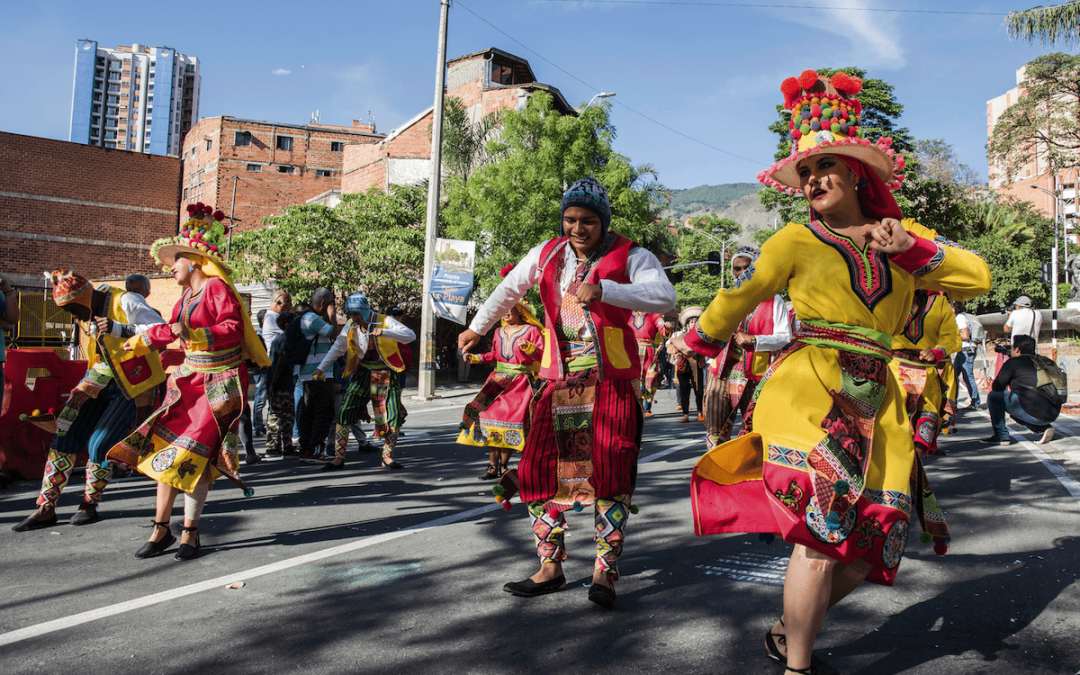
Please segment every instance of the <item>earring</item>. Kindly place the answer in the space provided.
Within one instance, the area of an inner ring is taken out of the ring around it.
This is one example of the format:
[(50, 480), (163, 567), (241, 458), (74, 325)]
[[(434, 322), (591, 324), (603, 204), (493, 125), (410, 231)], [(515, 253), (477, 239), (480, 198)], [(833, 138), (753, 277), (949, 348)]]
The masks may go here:
[(193, 273), (195, 269), (193, 265), (189, 264), (189, 270), (188, 268), (189, 273)]

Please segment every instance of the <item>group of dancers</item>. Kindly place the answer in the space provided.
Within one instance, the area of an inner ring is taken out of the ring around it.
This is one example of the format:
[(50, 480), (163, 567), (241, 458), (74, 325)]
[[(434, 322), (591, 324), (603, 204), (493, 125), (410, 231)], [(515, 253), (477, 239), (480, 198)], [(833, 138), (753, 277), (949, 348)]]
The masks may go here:
[[(809, 70), (782, 83), (793, 153), (758, 175), (765, 185), (806, 197), (810, 219), (781, 228), (758, 250), (744, 248), (733, 254), (734, 287), (719, 291), (707, 308), (685, 308), (678, 335), (662, 318), (677, 302), (675, 290), (654, 254), (612, 230), (612, 208), (605, 188), (591, 176), (576, 181), (563, 195), (560, 226), (512, 267), (457, 340), (469, 361), (494, 364), (494, 371), (460, 418), (458, 443), (486, 447), (497, 501), (520, 499), (529, 513), (540, 569), (531, 577), (504, 585), (515, 596), (533, 597), (564, 590), (566, 512), (593, 509), (596, 551), (589, 601), (611, 608), (635, 490), (642, 429), (658, 379), (654, 354), (664, 340), (685, 372), (709, 363), (704, 394), (705, 452), (689, 477), (695, 533), (774, 533), (795, 546), (786, 573), (782, 610), (765, 637), (766, 653), (793, 675), (814, 673), (811, 652), (826, 611), (864, 582), (893, 585), (914, 519), (922, 529), (919, 539), (944, 555), (951, 536), (922, 464), (947, 411), (940, 369), (952, 346), (945, 296), (961, 301), (987, 292), (993, 280), (982, 259), (902, 215), (891, 192), (900, 185), (904, 161), (885, 138), (871, 143), (861, 131), (860, 79), (839, 73), (830, 78)], [(119, 292), (94, 290), (77, 274), (54, 274), (56, 303), (98, 327), (90, 370), (55, 420), (56, 432), (37, 511), (15, 529), (35, 529), (56, 522), (55, 505), (79, 446), (92, 449), (82, 521), (95, 519), (100, 467), (107, 460), (131, 467), (159, 482), (154, 532), (137, 556), (157, 556), (175, 542), (168, 523), (176, 495), (186, 494), (179, 559), (198, 555), (198, 517), (212, 481), (222, 475), (239, 484), (236, 428), (247, 399), (247, 361), (263, 366), (268, 360), (215, 246), (216, 224), (198, 215), (153, 251), (185, 290), (169, 321), (152, 318)], [(393, 345), (382, 344), (369, 305), (349, 298), (350, 325), (338, 347), (356, 370), (338, 421), (347, 432), (387, 367), (395, 369)], [(154, 351), (180, 338), (186, 359), (166, 380)], [(495, 324), (501, 324), (486, 355), (472, 353)], [(542, 320), (524, 298), (533, 286), (538, 287)], [(731, 439), (736, 415), (742, 412), (741, 431)]]

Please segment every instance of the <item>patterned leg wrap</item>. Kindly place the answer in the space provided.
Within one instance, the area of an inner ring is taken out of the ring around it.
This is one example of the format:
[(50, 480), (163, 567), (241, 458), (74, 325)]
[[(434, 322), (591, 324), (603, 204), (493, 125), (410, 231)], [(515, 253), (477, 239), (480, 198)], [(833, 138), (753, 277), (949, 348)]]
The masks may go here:
[(103, 495), (104, 490), (112, 476), (112, 469), (111, 465), (101, 465), (88, 460), (86, 468), (86, 484), (85, 488), (84, 501), (94, 505), (98, 505)]
[(350, 432), (350, 426), (339, 423), (335, 427), (335, 457), (344, 460), (346, 453), (347, 444)]
[(617, 580), (619, 576), (617, 565), (618, 558), (622, 552), (624, 540), (624, 530), (629, 514), (629, 495), (619, 495), (610, 500), (597, 499), (595, 503), (595, 518), (597, 553), (594, 570), (607, 573), (611, 580)]
[(382, 452), (382, 456), (384, 463), (386, 463), (392, 460), (392, 455), (396, 446), (398, 435), (396, 431), (391, 431), (386, 433), (383, 437), (384, 442)]
[(561, 511), (553, 518), (544, 507), (545, 501), (535, 501), (528, 504), (528, 509), (532, 519), (532, 528), (536, 540), (537, 552), (542, 564), (552, 562), (561, 562), (567, 558), (564, 545), (565, 519)]
[(54, 449), (50, 449), (44, 472), (41, 490), (36, 502), (37, 506), (48, 505), (55, 508), (61, 493), (68, 481), (74, 466), (74, 455), (65, 454)]

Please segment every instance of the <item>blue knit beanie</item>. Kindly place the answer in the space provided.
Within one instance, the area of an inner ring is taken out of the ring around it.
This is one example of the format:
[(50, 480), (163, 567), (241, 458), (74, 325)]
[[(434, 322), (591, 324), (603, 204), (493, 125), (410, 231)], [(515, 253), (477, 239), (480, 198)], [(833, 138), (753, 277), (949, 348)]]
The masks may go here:
[(611, 215), (610, 202), (605, 188), (592, 175), (575, 181), (564, 194), (561, 204), (559, 234), (562, 235), (562, 215), (568, 207), (581, 207), (592, 211), (600, 217), (602, 224), (602, 231), (605, 236), (610, 228)]
[(359, 292), (351, 295), (347, 298), (345, 308), (347, 313), (357, 312), (360, 313), (364, 321), (370, 322), (374, 317), (374, 313), (366, 296)]

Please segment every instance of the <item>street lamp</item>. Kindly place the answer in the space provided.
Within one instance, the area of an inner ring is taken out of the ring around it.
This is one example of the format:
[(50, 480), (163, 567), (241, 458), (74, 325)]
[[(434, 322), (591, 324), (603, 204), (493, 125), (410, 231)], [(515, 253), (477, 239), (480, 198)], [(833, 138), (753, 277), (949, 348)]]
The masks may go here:
[[(1029, 186), (1053, 197), (1054, 203), (1053, 234), (1054, 242), (1052, 251), (1051, 270), (1052, 298), (1052, 344), (1056, 359), (1057, 347), (1058, 313), (1058, 220), (1060, 211), (1059, 206), (1060, 197), (1057, 182), (1057, 176), (1055, 171), (1054, 180), (1054, 191), (1050, 191), (1035, 184)], [(1067, 255), (1067, 243), (1066, 245), (1066, 257)]]
[(583, 111), (589, 107), (595, 102), (597, 98), (609, 98), (617, 95), (613, 92), (606, 92), (602, 91), (597, 94), (584, 106), (579, 110)]
[[(697, 233), (705, 236), (720, 245), (721, 258), (723, 261), (727, 261), (727, 248), (737, 243), (737, 241), (733, 239), (722, 240), (714, 234), (701, 230), (695, 228), (689, 224), (684, 224), (683, 227)], [(721, 269), (720, 277), (721, 279), (721, 290), (725, 289), (725, 279), (724, 270)]]

